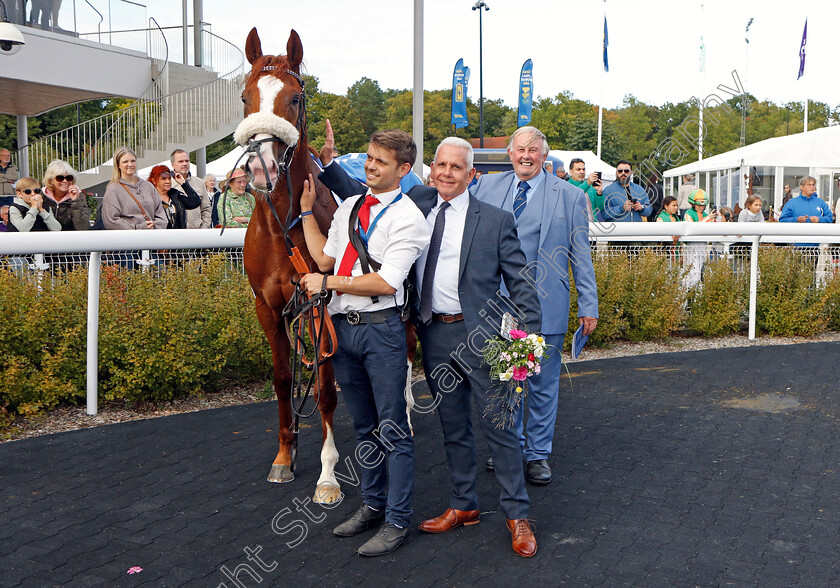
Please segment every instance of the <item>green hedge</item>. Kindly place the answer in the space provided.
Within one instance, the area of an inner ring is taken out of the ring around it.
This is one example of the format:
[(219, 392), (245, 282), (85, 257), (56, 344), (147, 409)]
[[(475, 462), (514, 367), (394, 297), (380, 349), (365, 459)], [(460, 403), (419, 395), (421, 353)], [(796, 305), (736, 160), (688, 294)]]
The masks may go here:
[[(749, 287), (748, 260), (731, 257), (705, 262), (701, 284), (689, 290), (684, 287), (684, 272), (680, 269), (679, 256), (654, 247), (641, 253), (632, 255), (617, 252), (592, 250), (599, 297), (599, 325), (589, 340), (590, 346), (605, 346), (616, 340), (647, 340), (665, 337), (678, 332), (709, 337), (745, 332), (747, 328)], [(794, 248), (770, 246), (760, 247), (758, 293), (756, 302), (757, 330), (774, 336), (813, 335), (829, 330), (840, 330), (840, 273), (830, 273), (817, 285), (814, 264)], [(576, 293), (573, 287), (569, 327), (570, 333), (578, 327)], [(840, 251), (832, 249), (829, 255), (840, 255)], [(565, 345), (570, 346), (570, 336)]]
[[(271, 370), (271, 353), (255, 314), (253, 296), (245, 278), (238, 269), (232, 269), (222, 256), (215, 256), (204, 262), (181, 268), (173, 267), (149, 272), (131, 271), (112, 266), (103, 267), (100, 293), (99, 370), (100, 398), (105, 400), (160, 401), (202, 391), (211, 391), (231, 382), (265, 381)], [(4, 325), (0, 332), (0, 405), (9, 412), (30, 415), (65, 402), (78, 403), (85, 398), (87, 269), (79, 269), (48, 278), (0, 271), (0, 305), (4, 310)]]
[[(245, 277), (222, 256), (213, 256), (202, 262), (146, 272), (103, 266), (101, 285), (99, 371), (100, 398), (104, 400), (159, 401), (220, 388), (232, 382), (264, 382), (271, 372), (271, 352), (256, 318), (253, 296)], [(679, 257), (657, 248), (636, 255), (594, 249), (593, 256), (599, 293), (599, 324), (589, 343), (601, 347), (617, 340), (646, 340), (666, 337), (678, 331), (710, 337), (746, 331), (748, 300), (747, 266), (730, 258), (706, 262), (701, 286), (687, 291)], [(81, 403), (85, 398), (87, 269), (42, 276), (0, 270), (0, 304), (4, 319), (0, 334), (0, 413), (32, 415), (64, 403)], [(772, 335), (812, 335), (829, 329), (840, 330), (840, 274), (831, 274), (817, 285), (814, 266), (789, 247), (761, 247), (757, 310), (757, 329)], [(570, 333), (577, 327), (576, 293), (572, 286)]]

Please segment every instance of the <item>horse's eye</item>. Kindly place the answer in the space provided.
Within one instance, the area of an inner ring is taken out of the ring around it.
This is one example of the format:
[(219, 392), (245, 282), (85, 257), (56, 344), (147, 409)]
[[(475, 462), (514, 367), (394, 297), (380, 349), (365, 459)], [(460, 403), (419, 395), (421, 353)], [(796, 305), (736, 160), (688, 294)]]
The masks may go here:
[(246, 102), (246, 100), (244, 94), (242, 94), (241, 97), (241, 99), (244, 105)]
[(297, 106), (299, 105), (301, 101), (300, 96), (296, 95), (295, 95), (292, 100), (292, 105)]

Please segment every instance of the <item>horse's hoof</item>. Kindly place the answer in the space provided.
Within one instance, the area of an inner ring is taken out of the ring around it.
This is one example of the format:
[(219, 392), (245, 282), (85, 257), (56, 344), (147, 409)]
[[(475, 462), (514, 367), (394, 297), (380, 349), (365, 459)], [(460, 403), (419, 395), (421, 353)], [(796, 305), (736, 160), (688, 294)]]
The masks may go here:
[(266, 481), (276, 483), (285, 483), (293, 481), (295, 477), (289, 465), (273, 464)]
[(320, 504), (334, 504), (340, 502), (344, 496), (340, 489), (340, 487), (331, 483), (322, 483), (317, 486), (313, 499), (313, 502)]

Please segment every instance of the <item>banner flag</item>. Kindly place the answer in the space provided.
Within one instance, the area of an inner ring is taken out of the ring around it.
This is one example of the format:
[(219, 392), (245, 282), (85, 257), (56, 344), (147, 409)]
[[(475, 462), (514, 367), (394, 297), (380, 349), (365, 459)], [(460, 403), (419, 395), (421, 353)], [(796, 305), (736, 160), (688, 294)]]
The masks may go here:
[(609, 72), (608, 55), (608, 44), (609, 46), (608, 35), (607, 20), (605, 15), (604, 20), (603, 47), (603, 63), (605, 72)]
[(520, 79), (519, 100), (517, 126), (520, 127), (525, 126), (531, 123), (533, 91), (532, 66), (532, 62), (529, 58), (523, 65), (521, 72)]
[(807, 37), (807, 18), (804, 26), (800, 49), (799, 51), (800, 63), (797, 80), (801, 78), (804, 74), (805, 66), (805, 52)]
[(463, 59), (459, 59), (456, 63), (453, 74), (452, 98), (451, 103), (451, 124), (458, 128), (468, 127), (469, 123), (468, 121), (466, 100), (467, 96), (467, 87), (469, 79), (469, 68), (463, 65)]

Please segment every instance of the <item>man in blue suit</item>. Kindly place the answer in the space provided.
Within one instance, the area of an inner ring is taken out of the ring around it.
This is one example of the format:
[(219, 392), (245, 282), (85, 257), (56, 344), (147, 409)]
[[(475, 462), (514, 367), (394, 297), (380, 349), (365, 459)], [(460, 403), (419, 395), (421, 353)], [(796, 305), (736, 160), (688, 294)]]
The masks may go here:
[[(510, 172), (483, 175), (471, 191), (477, 199), (513, 213), (516, 219), (518, 236), (529, 267), (536, 270), (535, 286), (540, 298), (542, 313), (541, 332), (554, 349), (543, 363), (541, 373), (529, 378), (527, 420), (523, 425), (525, 408), (518, 415), (517, 425), (524, 459), (526, 479), (533, 484), (549, 484), (552, 476), (548, 460), (551, 451), (559, 401), (559, 383), (561, 372), (561, 351), (567, 329), (570, 304), (569, 266), (571, 266), (578, 294), (579, 321), (588, 336), (597, 327), (598, 307), (596, 283), (589, 242), (589, 212), (586, 196), (582, 190), (542, 170), (549, 150), (545, 136), (535, 127), (521, 127), (511, 135), (508, 151), (514, 170)], [(487, 464), (489, 469), (495, 466), (492, 459)]]
[[(518, 313), (525, 329), (536, 332), (540, 324), (539, 300), (532, 284), (536, 281), (533, 269), (528, 268), (516, 234), (513, 217), (495, 207), (484, 204), (469, 195), (468, 186), (474, 175), (472, 146), (461, 138), (448, 137), (438, 146), (432, 168), (435, 187), (415, 186), (407, 193), (426, 218), (432, 237), (431, 245), (416, 262), (412, 278), (417, 287), (419, 299), (418, 332), (422, 347), (425, 373), (434, 397), (432, 405), (415, 410), (437, 410), (442, 425), (446, 453), (451, 472), (452, 490), (448, 508), (439, 516), (422, 522), (419, 529), (428, 533), (443, 533), (461, 526), (478, 524), (480, 515), (477, 491), (477, 454), (471, 418), (473, 402), (482, 416), (480, 425), (496, 463), (496, 476), (502, 489), (500, 499), (512, 540), (513, 551), (524, 558), (536, 554), (537, 543), (528, 521), (530, 502), (526, 490), (517, 430), (511, 425), (501, 428), (494, 427), (495, 407), (489, 411), (491, 384), (488, 367), (482, 364), (482, 349), (489, 338), (499, 331), (500, 307)], [(319, 178), (341, 197), (346, 197), (361, 189), (336, 165), (327, 165)], [(501, 297), (498, 290), (502, 280), (510, 296)]]

